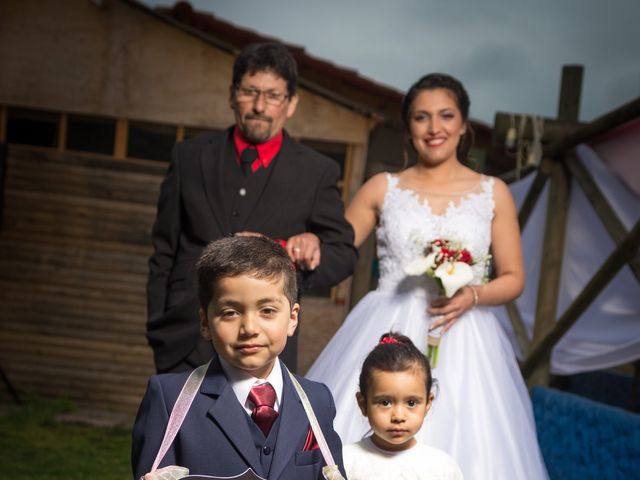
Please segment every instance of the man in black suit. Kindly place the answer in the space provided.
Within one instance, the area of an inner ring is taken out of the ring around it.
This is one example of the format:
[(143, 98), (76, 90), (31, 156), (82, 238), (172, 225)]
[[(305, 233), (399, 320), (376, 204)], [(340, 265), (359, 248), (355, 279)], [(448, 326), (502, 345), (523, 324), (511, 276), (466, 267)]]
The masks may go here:
[[(334, 161), (292, 140), (283, 128), (287, 120), (294, 114), (298, 101), (296, 92), (297, 70), (294, 59), (285, 47), (276, 43), (249, 44), (239, 55), (234, 63), (230, 100), (236, 123), (224, 132), (200, 135), (175, 146), (168, 171), (161, 187), (156, 220), (152, 232), (154, 252), (149, 261), (147, 338), (153, 349), (157, 372), (187, 370), (206, 362), (212, 355), (211, 343), (200, 338), (195, 263), (204, 247), (212, 240), (231, 234), (262, 234), (281, 242), (297, 266), (302, 290), (335, 285), (352, 273), (357, 259), (357, 252), (353, 244), (353, 230), (344, 217), (343, 206), (337, 186), (339, 167)], [(297, 342), (290, 340), (281, 357), (290, 368), (295, 369)]]

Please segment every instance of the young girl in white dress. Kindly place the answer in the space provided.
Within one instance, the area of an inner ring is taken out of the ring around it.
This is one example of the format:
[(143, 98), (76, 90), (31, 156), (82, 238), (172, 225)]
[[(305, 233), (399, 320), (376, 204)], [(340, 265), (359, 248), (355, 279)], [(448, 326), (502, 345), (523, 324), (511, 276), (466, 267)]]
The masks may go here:
[[(376, 229), (380, 276), (377, 289), (367, 294), (352, 311), (307, 374), (308, 378), (326, 383), (336, 399), (337, 414), (334, 424), (344, 443), (361, 440), (368, 429), (368, 424), (356, 411), (353, 399), (358, 387), (358, 368), (383, 332), (394, 330), (408, 336), (420, 350), (425, 352), (428, 330), (438, 326), (444, 329), (434, 373), (439, 384), (438, 398), (430, 413), (429, 428), (420, 430), (416, 437), (419, 442), (444, 450), (456, 460), (467, 480), (546, 480), (547, 475), (537, 441), (530, 397), (519, 370), (511, 345), (490, 308), (514, 300), (523, 290), (524, 276), (517, 213), (509, 188), (499, 179), (478, 174), (463, 164), (469, 148), (469, 98), (462, 84), (452, 76), (432, 73), (422, 78), (411, 87), (403, 101), (402, 111), (409, 145), (417, 155), (417, 163), (397, 174), (381, 173), (368, 180), (356, 195), (345, 214), (355, 230), (355, 242), (358, 247)], [(404, 269), (423, 254), (426, 246), (435, 239), (454, 240), (468, 249), (475, 260), (472, 282), (450, 298), (442, 298), (433, 280), (426, 275), (410, 277)], [(489, 281), (485, 281), (490, 246), (495, 276)]]
[(463, 476), (455, 461), (445, 452), (416, 442), (415, 435), (421, 427), (435, 397), (431, 393), (433, 382), (429, 363), (424, 356), (406, 336), (390, 332), (382, 336), (379, 343), (369, 354), (365, 360), (360, 375), (357, 403), (363, 415), (367, 418), (373, 433), (359, 442), (345, 446), (342, 452), (348, 480), (462, 480)]

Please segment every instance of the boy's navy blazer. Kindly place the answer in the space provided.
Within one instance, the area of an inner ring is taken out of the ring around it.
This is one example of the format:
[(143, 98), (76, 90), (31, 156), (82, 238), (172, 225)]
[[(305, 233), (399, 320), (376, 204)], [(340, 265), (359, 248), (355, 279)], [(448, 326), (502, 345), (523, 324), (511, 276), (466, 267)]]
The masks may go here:
[[(210, 366), (180, 430), (160, 466), (177, 465), (189, 468), (191, 474), (200, 474), (220, 476), (232, 476), (240, 474), (250, 467), (259, 475), (269, 479), (289, 480), (322, 479), (321, 470), (325, 463), (320, 450), (303, 451), (309, 428), (309, 423), (301, 402), (282, 363), (283, 391), (279, 414), (279, 427), (274, 448), (270, 472), (263, 472), (256, 446), (251, 433), (248, 414), (238, 400), (221, 367), (218, 358), (215, 354)], [(190, 372), (174, 374), (164, 374), (151, 377), (137, 416), (133, 430), (132, 466), (135, 480), (149, 472), (161, 443), (172, 408)], [(331, 393), (325, 385), (297, 377), (303, 387), (312, 405), (335, 461), (344, 473), (341, 442), (333, 427), (335, 407)]]

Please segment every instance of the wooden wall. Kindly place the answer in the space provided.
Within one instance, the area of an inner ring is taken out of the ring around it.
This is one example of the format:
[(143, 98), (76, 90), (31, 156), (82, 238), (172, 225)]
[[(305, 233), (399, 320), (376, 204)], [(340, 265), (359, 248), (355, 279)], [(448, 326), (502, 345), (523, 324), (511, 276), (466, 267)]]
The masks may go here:
[[(228, 102), (234, 54), (220, 49), (203, 39), (166, 22), (145, 8), (132, 6), (131, 2), (111, 0), (100, 6), (89, 0), (1, 0), (0, 5), (0, 104), (74, 113), (99, 115), (170, 124), (224, 129), (235, 121)], [(292, 137), (366, 145), (373, 122), (370, 118), (305, 89), (300, 89), (300, 102), (296, 114), (286, 126)]]
[[(122, 148), (118, 159), (10, 145), (4, 203), (4, 223), (0, 233), (0, 363), (19, 391), (67, 397), (95, 406), (131, 413), (137, 408), (148, 376), (154, 373), (152, 355), (144, 337), (146, 314), (144, 290), (151, 247), (149, 238), (159, 186), (167, 164), (126, 159)], [(177, 27), (143, 7), (126, 0), (95, 2), (88, 0), (0, 0), (0, 107), (30, 108), (57, 113), (100, 116), (117, 120), (118, 127), (135, 120), (184, 127), (222, 129), (234, 122), (227, 98), (234, 54), (211, 41)], [(346, 144), (347, 150), (346, 198), (353, 194), (362, 181), (372, 119), (325, 97), (310, 87), (300, 90), (298, 110), (286, 127), (294, 138)], [(338, 289), (339, 305), (326, 298), (329, 307), (346, 312), (351, 281), (345, 280)], [(0, 117), (0, 142), (5, 127)]]
[(66, 397), (99, 407), (133, 414), (138, 407), (148, 376), (154, 373), (151, 351), (144, 336), (146, 319), (145, 290), (148, 257), (151, 252), (149, 233), (154, 217), (158, 190), (166, 165), (154, 162), (124, 161), (32, 148), (10, 146), (5, 183), (3, 226), (0, 232), (0, 363), (19, 391)]

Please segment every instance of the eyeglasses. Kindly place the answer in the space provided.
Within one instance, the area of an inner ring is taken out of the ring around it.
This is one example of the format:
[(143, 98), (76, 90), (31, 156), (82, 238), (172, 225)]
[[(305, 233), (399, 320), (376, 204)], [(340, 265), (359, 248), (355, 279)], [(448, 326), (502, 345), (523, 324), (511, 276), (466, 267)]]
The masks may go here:
[(264, 91), (250, 87), (245, 87), (237, 85), (235, 88), (236, 92), (236, 100), (240, 102), (254, 102), (262, 93), (266, 103), (273, 106), (279, 106), (290, 96), (287, 94), (271, 90)]

